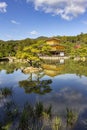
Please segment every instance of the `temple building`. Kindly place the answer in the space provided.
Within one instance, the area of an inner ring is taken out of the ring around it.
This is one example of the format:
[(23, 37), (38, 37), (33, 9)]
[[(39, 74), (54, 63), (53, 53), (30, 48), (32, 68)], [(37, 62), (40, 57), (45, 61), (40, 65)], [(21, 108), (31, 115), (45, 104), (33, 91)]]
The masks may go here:
[(54, 38), (50, 38), (46, 40), (46, 44), (50, 45), (51, 48), (50, 53), (55, 56), (58, 56), (63, 57), (65, 54), (65, 49), (64, 45), (61, 44), (60, 39)]

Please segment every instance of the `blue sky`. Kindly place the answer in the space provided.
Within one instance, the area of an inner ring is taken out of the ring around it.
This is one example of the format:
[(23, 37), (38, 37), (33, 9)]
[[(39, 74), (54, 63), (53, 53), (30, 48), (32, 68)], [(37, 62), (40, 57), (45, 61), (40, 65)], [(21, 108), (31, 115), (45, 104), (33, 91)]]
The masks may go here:
[(29, 37), (30, 38), (35, 38), (41, 36), (49, 36), (62, 35), (60, 36), (67, 35), (76, 35), (82, 33), (80, 32), (87, 33), (87, 0), (0, 0), (0, 39), (3, 40), (7, 40), (24, 39)]

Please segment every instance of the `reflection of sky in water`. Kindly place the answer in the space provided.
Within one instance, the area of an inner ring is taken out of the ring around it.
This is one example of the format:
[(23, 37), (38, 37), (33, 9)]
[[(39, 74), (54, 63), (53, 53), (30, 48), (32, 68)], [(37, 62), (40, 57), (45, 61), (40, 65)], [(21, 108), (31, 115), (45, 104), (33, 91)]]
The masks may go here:
[[(80, 111), (81, 110), (85, 107), (87, 106), (86, 104), (87, 100), (87, 77), (84, 77), (84, 76), (81, 78), (77, 76), (72, 74), (70, 74), (66, 75), (68, 74), (64, 75), (57, 76), (53, 79), (53, 83), (52, 86), (53, 90), (52, 93), (48, 94), (48, 95), (43, 97), (44, 102), (45, 100), (53, 104), (53, 106), (56, 106), (56, 110), (60, 109), (61, 110), (63, 108), (65, 107), (61, 107), (61, 105), (66, 107), (69, 106), (77, 109), (78, 111), (78, 107)], [(57, 108), (58, 106), (58, 109)]]
[[(40, 95), (32, 93), (33, 94), (26, 94), (24, 88), (20, 87), (17, 86), (19, 86), (18, 82), (23, 80), (27, 80), (29, 76), (29, 74), (27, 75), (23, 74), (19, 69), (18, 71), (14, 71), (14, 73), (10, 74), (6, 74), (6, 72), (5, 71), (1, 71), (0, 74), (0, 87), (13, 87), (14, 92), (13, 97), (16, 102), (20, 105), (22, 105), (27, 101), (31, 102), (33, 104), (37, 101), (42, 101), (46, 106), (50, 104), (52, 105), (53, 109), (54, 112), (59, 115), (59, 114), (62, 115), (65, 113), (67, 107), (71, 108), (79, 113), (81, 112), (81, 113), (85, 111), (87, 107), (87, 77), (84, 76), (80, 77), (74, 74), (64, 74), (53, 77), (53, 78), (48, 76), (44, 76), (41, 80), (50, 79), (52, 79), (52, 84), (50, 85), (52, 89), (52, 91), (51, 92), (44, 95)], [(32, 76), (35, 77), (35, 75)]]
[(1, 71), (0, 74), (0, 87), (4, 87), (2, 86), (9, 87), (13, 87), (17, 85), (18, 81), (25, 79), (26, 79), (30, 76), (28, 75), (24, 75), (23, 72), (22, 74), (20, 70), (16, 71), (13, 72), (15, 73), (10, 74), (6, 74), (6, 71)]
[(82, 76), (80, 79), (80, 77), (75, 75), (76, 74), (66, 74), (64, 75), (60, 75), (53, 78), (53, 82), (51, 86), (52, 86), (53, 91), (50, 93), (45, 95), (40, 98), (40, 96), (38, 96), (38, 99), (40, 99), (40, 101), (43, 101), (45, 105), (52, 104), (53, 110), (56, 114), (61, 115), (63, 115), (65, 112), (67, 107), (68, 107), (74, 110), (79, 113), (85, 112), (84, 111), (87, 107), (87, 77)]

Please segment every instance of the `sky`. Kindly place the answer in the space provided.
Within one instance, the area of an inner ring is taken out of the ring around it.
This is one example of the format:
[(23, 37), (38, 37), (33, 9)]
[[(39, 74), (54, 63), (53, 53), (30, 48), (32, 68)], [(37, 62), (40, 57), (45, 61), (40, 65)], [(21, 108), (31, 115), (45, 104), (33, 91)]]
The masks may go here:
[(0, 0), (0, 40), (19, 40), (27, 38), (35, 38), (41, 36), (46, 36), (50, 37), (55, 36), (61, 35), (59, 36), (70, 35), (77, 35), (81, 33), (81, 32), (86, 33), (87, 33), (87, 0)]

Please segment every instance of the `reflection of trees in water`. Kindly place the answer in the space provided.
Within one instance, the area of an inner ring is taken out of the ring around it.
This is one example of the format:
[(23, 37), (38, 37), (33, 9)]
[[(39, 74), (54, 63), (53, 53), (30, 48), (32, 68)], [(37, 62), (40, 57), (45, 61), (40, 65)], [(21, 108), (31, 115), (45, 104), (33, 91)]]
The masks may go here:
[(19, 81), (19, 85), (22, 87), (24, 87), (26, 93), (31, 93), (44, 94), (51, 92), (52, 90), (50, 86), (50, 85), (52, 82), (52, 80), (51, 79), (47, 80), (40, 80), (43, 76), (45, 74), (41, 73), (43, 74), (38, 73), (35, 75), (35, 79), (33, 80), (32, 76), (32, 72), (27, 80)]
[[(46, 68), (43, 67), (45, 72), (47, 72), (46, 75), (47, 75), (54, 76), (52, 75), (56, 76), (54, 75), (58, 76), (57, 75), (69, 73), (70, 74), (76, 74), (81, 77), (82, 75), (87, 76), (87, 71), (86, 73), (87, 69), (87, 61), (84, 62), (80, 61), (68, 60), (67, 59), (63, 65), (62, 63), (62, 65), (57, 62), (58, 61), (51, 63), (50, 61), (50, 63), (46, 61), (45, 60), (45, 65), (46, 64), (48, 65), (44, 67)], [(0, 71), (2, 70), (6, 70), (6, 73), (9, 74), (14, 72), (14, 70), (21, 69), (28, 67), (29, 67), (29, 64), (27, 63), (19, 63), (21, 62), (17, 63), (13, 62), (13, 63), (4, 62), (0, 62)], [(44, 64), (44, 63), (42, 63), (42, 67)]]
[(7, 62), (2, 62), (4, 63), (0, 63), (0, 70), (6, 70), (7, 75), (8, 74), (13, 73), (16, 67), (16, 65), (15, 64), (11, 64)]
[(83, 76), (81, 75), (87, 76), (87, 61), (83, 62), (84, 61), (79, 61), (67, 60), (65, 64), (65, 68), (66, 68), (64, 73), (75, 74), (80, 77)]
[(47, 74), (45, 75), (48, 75), (52, 77), (62, 74), (66, 74), (67, 73), (71, 74), (75, 74), (80, 77), (83, 76), (81, 75), (87, 76), (86, 69), (87, 71), (87, 61), (83, 62), (84, 61), (76, 61), (69, 59), (71, 60), (65, 60), (65, 63), (63, 64), (58, 63), (58, 62), (57, 60), (55, 64), (55, 62), (50, 63), (52, 62), (47, 62), (47, 61), (43, 64), (42, 65), (43, 68), (45, 73)]
[(0, 62), (0, 72), (2, 70), (6, 70), (6, 72), (7, 74), (14, 73), (14, 71), (20, 69), (24, 67), (25, 67), (30, 65), (26, 63), (19, 63), (21, 62), (17, 63), (13, 62), (12, 63), (4, 62)]

